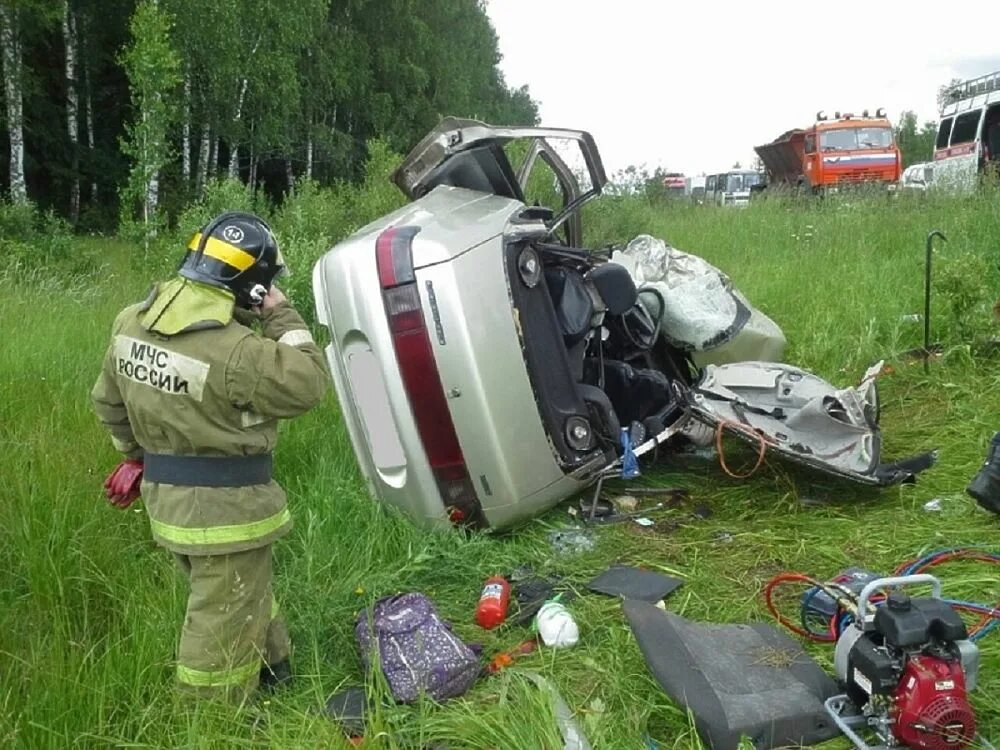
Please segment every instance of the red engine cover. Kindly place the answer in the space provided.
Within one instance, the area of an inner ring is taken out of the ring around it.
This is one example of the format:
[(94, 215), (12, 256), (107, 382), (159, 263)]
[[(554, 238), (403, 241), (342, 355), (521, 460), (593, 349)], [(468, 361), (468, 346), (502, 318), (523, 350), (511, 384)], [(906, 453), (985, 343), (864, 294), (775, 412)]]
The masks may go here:
[(929, 656), (917, 656), (909, 659), (896, 692), (892, 717), (894, 721), (894, 736), (903, 744), (911, 748), (925, 748), (929, 750), (955, 750), (966, 747), (975, 738), (976, 726), (975, 715), (967, 699), (964, 674), (958, 661), (948, 661)]

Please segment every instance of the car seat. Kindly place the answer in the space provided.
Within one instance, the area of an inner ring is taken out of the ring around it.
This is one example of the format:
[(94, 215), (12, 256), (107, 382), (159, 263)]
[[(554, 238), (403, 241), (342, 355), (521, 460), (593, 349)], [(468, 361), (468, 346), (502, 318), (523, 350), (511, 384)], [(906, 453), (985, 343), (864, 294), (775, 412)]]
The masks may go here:
[(546, 280), (567, 349), (572, 349), (584, 339), (590, 331), (601, 325), (605, 312), (615, 316), (622, 315), (633, 307), (639, 298), (634, 281), (626, 268), (616, 263), (604, 263), (596, 266), (585, 274), (571, 267), (560, 265), (547, 268), (545, 274)]

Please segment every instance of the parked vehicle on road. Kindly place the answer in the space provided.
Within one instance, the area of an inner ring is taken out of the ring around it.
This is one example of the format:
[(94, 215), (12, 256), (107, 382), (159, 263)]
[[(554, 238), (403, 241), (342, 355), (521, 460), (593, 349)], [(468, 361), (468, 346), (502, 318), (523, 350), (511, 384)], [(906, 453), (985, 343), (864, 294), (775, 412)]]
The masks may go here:
[(685, 194), (686, 181), (683, 173), (671, 172), (664, 175), (661, 183), (663, 187), (665, 195), (670, 198), (682, 198)]
[(705, 199), (706, 203), (727, 207), (745, 207), (749, 202), (752, 190), (758, 185), (762, 183), (764, 178), (762, 174), (754, 170), (747, 170), (737, 169), (710, 176), (706, 182), (706, 194)]
[(701, 204), (705, 201), (706, 187), (706, 178), (703, 174), (699, 176), (692, 176), (685, 179), (685, 193), (688, 199), (693, 203), (697, 204)]
[(956, 84), (945, 93), (945, 103), (941, 111), (934, 152), (935, 182), (940, 187), (962, 190), (972, 190), (983, 173), (990, 171), (995, 173), (1000, 165), (1000, 71)]
[(771, 142), (754, 148), (766, 168), (768, 190), (776, 188), (808, 191), (817, 194), (831, 193), (856, 185), (876, 185), (894, 188), (901, 175), (901, 155), (893, 137), (892, 123), (885, 117), (885, 111), (880, 108), (872, 118), (866, 109), (860, 116), (837, 112), (831, 120), (823, 111), (817, 113), (815, 123), (807, 128), (789, 130)]
[(903, 171), (900, 182), (900, 187), (905, 191), (914, 191), (925, 192), (931, 185), (933, 180), (934, 170), (934, 164), (931, 162), (912, 164)]

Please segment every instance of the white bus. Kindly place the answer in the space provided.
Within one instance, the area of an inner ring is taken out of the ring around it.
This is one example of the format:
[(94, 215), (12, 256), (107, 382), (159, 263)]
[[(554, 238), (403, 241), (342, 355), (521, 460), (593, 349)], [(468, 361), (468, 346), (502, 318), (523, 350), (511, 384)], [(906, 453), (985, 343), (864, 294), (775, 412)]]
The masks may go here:
[(942, 109), (934, 151), (934, 186), (970, 191), (977, 183), (979, 175), (992, 166), (1000, 164), (1000, 71), (958, 84), (945, 93), (947, 100)]
[(748, 205), (752, 188), (763, 183), (764, 177), (762, 173), (752, 170), (738, 169), (707, 176), (705, 186), (705, 203), (729, 207), (744, 207)]

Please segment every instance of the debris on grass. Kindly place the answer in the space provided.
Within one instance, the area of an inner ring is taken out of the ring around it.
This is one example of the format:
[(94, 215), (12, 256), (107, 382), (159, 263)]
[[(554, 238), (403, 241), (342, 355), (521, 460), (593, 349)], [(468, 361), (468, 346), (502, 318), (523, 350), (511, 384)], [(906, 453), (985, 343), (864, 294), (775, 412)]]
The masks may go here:
[(622, 495), (611, 498), (612, 504), (617, 512), (622, 513), (635, 512), (639, 507), (639, 499), (632, 495)]
[(570, 554), (579, 554), (585, 552), (592, 551), (596, 545), (593, 533), (589, 530), (568, 528), (551, 532), (547, 537), (554, 552), (561, 555)]
[(711, 518), (713, 514), (712, 508), (704, 504), (700, 504), (693, 509), (692, 516), (698, 519), (705, 520)]

